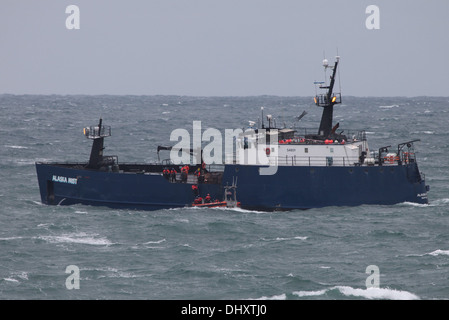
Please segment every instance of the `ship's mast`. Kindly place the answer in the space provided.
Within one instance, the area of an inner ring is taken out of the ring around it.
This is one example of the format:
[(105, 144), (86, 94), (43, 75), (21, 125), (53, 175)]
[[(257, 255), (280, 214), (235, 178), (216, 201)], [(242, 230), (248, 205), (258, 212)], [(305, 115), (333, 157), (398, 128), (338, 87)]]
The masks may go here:
[(325, 69), (329, 68), (332, 69), (332, 74), (330, 78), (329, 86), (324, 86), (320, 85), (319, 89), (327, 89), (327, 93), (323, 94), (316, 95), (314, 99), (316, 106), (323, 107), (323, 111), (319, 128), (318, 135), (324, 138), (328, 138), (333, 133), (333, 105), (341, 103), (341, 93), (333, 93), (333, 89), (335, 84), (335, 80), (337, 68), (339, 61), (339, 56), (337, 56), (335, 62), (334, 66), (329, 66), (328, 62), (325, 58), (323, 61), (323, 65)]
[(92, 148), (88, 165), (85, 167), (92, 169), (96, 169), (100, 168), (103, 164), (104, 156), (103, 157), (104, 143), (104, 137), (107, 137), (111, 135), (111, 131), (109, 126), (102, 126), (102, 119), (100, 118), (98, 126), (88, 128), (84, 128), (84, 135), (88, 138), (93, 140)]

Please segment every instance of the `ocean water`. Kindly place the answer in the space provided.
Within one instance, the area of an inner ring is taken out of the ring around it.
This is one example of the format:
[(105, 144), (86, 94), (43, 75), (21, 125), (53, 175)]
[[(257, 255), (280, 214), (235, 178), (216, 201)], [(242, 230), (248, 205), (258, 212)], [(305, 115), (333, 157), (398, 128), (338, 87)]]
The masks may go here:
[[(66, 96), (0, 95), (0, 299), (136, 299), (140, 300), (205, 299), (315, 300), (326, 299), (416, 299), (429, 300), (449, 298), (449, 119), (449, 97), (383, 98), (346, 97), (334, 112), (335, 122), (340, 122), (340, 129), (365, 129), (372, 149), (420, 138), (416, 144), (418, 164), (430, 186), (429, 205), (406, 203), (389, 206), (334, 207), (284, 212), (261, 212), (236, 209), (202, 209), (192, 208), (152, 211), (114, 210), (108, 208), (84, 206), (48, 206), (40, 204), (34, 161), (87, 161), (92, 143), (82, 135), (83, 127), (97, 124), (99, 118), (112, 127), (112, 136), (106, 139), (106, 154), (117, 155), (120, 162), (152, 162), (157, 160), (156, 149), (157, 145), (170, 145), (170, 133), (178, 127), (192, 131), (192, 120), (200, 120), (203, 128), (231, 129), (246, 128), (249, 120), (258, 121), (263, 105), (265, 114), (273, 114), (279, 126), (317, 128), (322, 110), (314, 106), (310, 97), (273, 97), (97, 96)], [(379, 288), (367, 288), (367, 266), (378, 267)], [(72, 275), (70, 265), (79, 269), (79, 288), (69, 289)], [(300, 122), (294, 120), (304, 110), (309, 112)]]

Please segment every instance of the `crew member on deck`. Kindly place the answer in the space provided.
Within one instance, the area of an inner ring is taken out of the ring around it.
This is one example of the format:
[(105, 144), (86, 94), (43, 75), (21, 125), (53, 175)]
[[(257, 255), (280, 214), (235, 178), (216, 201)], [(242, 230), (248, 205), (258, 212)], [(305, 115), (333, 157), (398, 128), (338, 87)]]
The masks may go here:
[(205, 197), (205, 203), (210, 203), (211, 201), (211, 199), (210, 194), (206, 194), (208, 195)]
[(198, 186), (196, 185), (192, 185), (192, 190), (196, 198), (198, 196), (199, 194)]
[(181, 179), (184, 184), (187, 180), (188, 172), (187, 166), (183, 166), (185, 167), (182, 167), (181, 172)]
[(170, 180), (171, 182), (175, 182), (176, 180), (176, 171), (173, 167), (170, 172)]
[(203, 198), (199, 196), (195, 198), (194, 203), (197, 204), (202, 204), (203, 199), (201, 199)]

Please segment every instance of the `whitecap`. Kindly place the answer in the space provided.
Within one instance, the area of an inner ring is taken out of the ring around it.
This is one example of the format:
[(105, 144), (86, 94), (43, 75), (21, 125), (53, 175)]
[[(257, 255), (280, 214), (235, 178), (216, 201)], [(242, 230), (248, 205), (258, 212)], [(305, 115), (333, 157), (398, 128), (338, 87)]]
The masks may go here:
[(162, 240), (154, 241), (150, 241), (143, 243), (144, 245), (149, 244), (158, 244), (162, 243), (166, 241), (166, 239), (160, 239)]
[(256, 300), (286, 300), (286, 294), (282, 294), (278, 295), (275, 295), (270, 297), (264, 296), (263, 296), (259, 298), (253, 299)]
[(85, 269), (87, 270), (91, 270), (103, 272), (108, 273), (105, 275), (101, 275), (97, 278), (134, 278), (141, 277), (138, 275), (111, 267), (104, 267), (106, 268), (90, 269)]
[(387, 109), (396, 108), (400, 106), (396, 104), (392, 105), (379, 106), (379, 108), (383, 109)]
[(406, 291), (398, 290), (387, 288), (365, 288), (367, 289), (354, 288), (347, 286), (338, 286), (334, 288), (337, 289), (344, 295), (347, 296), (353, 296), (365, 298), (370, 299), (377, 299), (400, 300), (418, 300), (419, 298), (418, 296), (412, 293)]
[(319, 296), (324, 295), (327, 291), (327, 289), (323, 289), (325, 290), (309, 291), (296, 291), (291, 294), (298, 296), (299, 297)]
[(274, 240), (278, 241), (282, 241), (297, 240), (305, 240), (308, 238), (305, 236), (294, 236), (296, 237), (288, 238), (281, 238), (279, 237)]
[(28, 147), (17, 145), (5, 145), (5, 147), (15, 149), (28, 149)]
[(24, 238), (19, 236), (17, 237), (12, 237), (0, 238), (0, 241), (4, 241), (15, 240), (23, 239)]
[(53, 226), (52, 225), (51, 223), (41, 223), (37, 225), (37, 227), (42, 228), (48, 228), (49, 226)]
[(27, 272), (19, 272), (21, 273), (16, 274), (17, 277), (23, 280), (28, 280), (28, 276)]
[(272, 239), (261, 238), (263, 239), (261, 240), (268, 241), (282, 241), (299, 240), (305, 240), (309, 237), (305, 236), (297, 236), (293, 237), (286, 237), (288, 238), (279, 237)]
[(449, 198), (441, 198), (443, 199), (438, 199), (432, 202), (436, 205), (444, 205), (449, 203)]
[(19, 159), (15, 161), (15, 165), (16, 164), (20, 166), (33, 165), (35, 164), (35, 161), (33, 160), (21, 159)]
[(349, 286), (336, 286), (331, 288), (313, 291), (298, 291), (291, 293), (299, 297), (303, 297), (318, 296), (324, 295), (328, 292), (334, 290), (338, 290), (342, 294), (346, 296), (352, 296), (364, 298), (369, 299), (376, 299), (399, 300), (417, 300), (420, 298), (418, 296), (412, 293), (405, 291), (398, 290), (387, 288), (369, 288), (363, 289), (357, 288), (353, 288)]
[(51, 243), (74, 243), (78, 244), (99, 245), (110, 245), (112, 244), (108, 239), (104, 238), (98, 238), (96, 234), (91, 235), (83, 233), (78, 233), (76, 234), (65, 234), (58, 236), (40, 236), (36, 238), (38, 238), (47, 241)]
[(434, 256), (443, 255), (449, 255), (449, 250), (444, 250), (438, 249), (430, 253), (427, 254)]
[(411, 202), (407, 202), (407, 201), (400, 204), (414, 207), (428, 207), (432, 205), (427, 204), (423, 204)]

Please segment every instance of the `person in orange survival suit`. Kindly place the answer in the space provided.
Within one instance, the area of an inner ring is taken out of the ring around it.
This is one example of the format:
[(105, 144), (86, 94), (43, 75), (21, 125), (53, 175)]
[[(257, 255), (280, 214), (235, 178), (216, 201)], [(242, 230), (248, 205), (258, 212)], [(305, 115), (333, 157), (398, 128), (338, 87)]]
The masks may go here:
[(176, 171), (173, 167), (170, 172), (170, 180), (171, 182), (175, 182), (176, 180)]
[(199, 194), (198, 186), (196, 185), (192, 185), (192, 190), (196, 198), (198, 196)]

